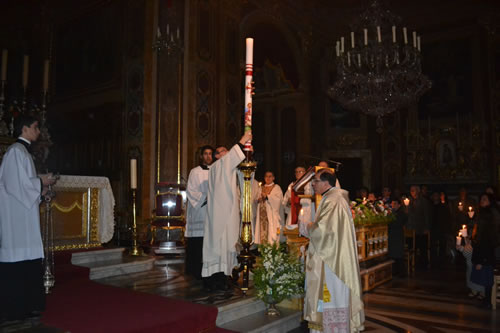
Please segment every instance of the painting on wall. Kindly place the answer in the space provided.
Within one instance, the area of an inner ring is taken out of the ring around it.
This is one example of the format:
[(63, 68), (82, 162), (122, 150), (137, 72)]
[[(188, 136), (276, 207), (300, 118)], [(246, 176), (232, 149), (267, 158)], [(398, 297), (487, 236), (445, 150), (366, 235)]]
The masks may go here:
[(473, 69), (472, 56), (471, 37), (451, 40), (438, 40), (424, 44), (422, 54), (422, 71), (432, 82), (432, 88), (421, 97), (419, 104), (419, 115), (420, 119), (425, 119), (429, 116), (434, 117), (448, 117), (453, 116), (457, 113), (462, 114), (470, 113), (473, 108), (473, 94), (472, 73)]

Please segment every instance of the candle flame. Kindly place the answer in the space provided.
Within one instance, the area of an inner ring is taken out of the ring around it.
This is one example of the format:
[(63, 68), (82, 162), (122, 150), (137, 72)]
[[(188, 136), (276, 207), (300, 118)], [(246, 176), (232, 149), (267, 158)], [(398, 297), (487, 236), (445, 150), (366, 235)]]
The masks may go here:
[(458, 237), (461, 237), (462, 235), (462, 233), (460, 231), (458, 234)]
[(466, 225), (462, 225), (462, 229), (466, 229)]
[(459, 202), (459, 206), (462, 206), (462, 204), (463, 203)]
[(469, 211), (472, 211), (472, 207), (470, 205), (469, 207)]

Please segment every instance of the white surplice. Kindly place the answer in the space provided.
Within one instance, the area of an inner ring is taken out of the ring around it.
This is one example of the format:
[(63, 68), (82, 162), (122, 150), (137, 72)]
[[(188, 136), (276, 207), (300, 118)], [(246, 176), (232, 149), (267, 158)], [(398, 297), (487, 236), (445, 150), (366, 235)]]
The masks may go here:
[(204, 228), (207, 212), (207, 201), (208, 183), (209, 171), (208, 167), (204, 168), (197, 166), (191, 170), (188, 179), (186, 194), (188, 199), (187, 206), (187, 212), (185, 236), (188, 237), (203, 237), (204, 233)]
[[(281, 188), (278, 184), (274, 184), (273, 188), (267, 197), (267, 199), (262, 202), (258, 203), (256, 215), (255, 243), (261, 244), (261, 240), (260, 225), (261, 222), (260, 217), (260, 209), (261, 205), (265, 205), (266, 209), (268, 224), (268, 234), (267, 239), (268, 243), (272, 243), (278, 241), (279, 237), (278, 232), (278, 228), (281, 232), (282, 225), (284, 220), (284, 216), (282, 207), (283, 195)], [(259, 193), (258, 198), (260, 198), (262, 191), (259, 186)]]
[(239, 145), (234, 145), (228, 153), (210, 166), (208, 185), (207, 208), (207, 216), (204, 228), (203, 255), (202, 277), (207, 277), (219, 272), (223, 272), (227, 275), (231, 275), (233, 267), (237, 266), (236, 251), (236, 243), (238, 242), (240, 221), (240, 192), (238, 184), (238, 173), (237, 166), (244, 160), (245, 156)]
[(14, 142), (8, 149), (3, 158), (0, 168), (0, 262), (14, 262), (37, 259), (44, 257), (40, 228), (40, 222), (39, 207), (41, 191), (41, 181), (37, 176), (35, 166), (32, 157), (23, 144)]

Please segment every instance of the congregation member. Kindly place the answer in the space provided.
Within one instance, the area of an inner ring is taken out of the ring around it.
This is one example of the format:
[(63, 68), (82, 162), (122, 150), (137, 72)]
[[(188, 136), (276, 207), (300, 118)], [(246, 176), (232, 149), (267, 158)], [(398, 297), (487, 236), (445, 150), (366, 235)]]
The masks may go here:
[(211, 277), (206, 281), (210, 289), (227, 289), (227, 276), (231, 276), (232, 270), (237, 264), (237, 252), (236, 247), (239, 237), (240, 215), (240, 190), (238, 184), (238, 165), (246, 158), (243, 150), (244, 144), (252, 138), (251, 131), (246, 131), (238, 143), (229, 150), (222, 146), (216, 147), (215, 154), (216, 161), (211, 165), (208, 180), (207, 205), (207, 215), (204, 227), (203, 252), (202, 277)]
[(476, 206), (476, 201), (468, 195), (467, 191), (465, 187), (460, 187), (459, 192), (458, 198), (456, 198), (451, 204), (452, 211), (452, 215), (454, 222), (453, 229), (457, 232), (461, 229), (463, 225), (469, 226), (468, 228), (472, 227), (470, 219), (468, 215), (468, 210), (471, 206), (474, 210)]
[(38, 317), (45, 308), (45, 297), (43, 281), (43, 264), (44, 252), (40, 228), (39, 205), (42, 197), (47, 191), (47, 186), (53, 184), (55, 180), (51, 174), (37, 175), (33, 159), (30, 153), (32, 143), (37, 141), (40, 133), (39, 124), (36, 118), (22, 114), (15, 121), (14, 135), (18, 136), (17, 141), (10, 146), (4, 156), (0, 168), (0, 274), (1, 278), (0, 293), (0, 322), (22, 320), (29, 318)]
[(321, 194), (322, 198), (316, 213), (315, 221), (308, 223), (306, 228), (310, 241), (307, 254), (306, 275), (306, 292), (304, 304), (304, 319), (308, 321), (311, 332), (357, 332), (364, 329), (364, 316), (356, 237), (353, 220), (349, 204), (348, 192), (335, 187), (336, 177), (332, 171), (327, 169), (317, 172), (312, 182), (315, 193)]
[(428, 253), (427, 249), (428, 243), (428, 235), (430, 231), (431, 217), (431, 207), (429, 201), (421, 196), (419, 185), (412, 185), (410, 188), (410, 202), (408, 208), (408, 218), (407, 229), (411, 230), (415, 230), (415, 247), (418, 253), (417, 262), (417, 267), (423, 269), (427, 269), (429, 263), (428, 260)]
[(201, 279), (202, 258), (202, 254), (204, 230), (204, 225), (207, 213), (207, 201), (208, 183), (209, 167), (212, 163), (214, 150), (211, 146), (207, 145), (201, 148), (199, 157), (200, 161), (199, 165), (191, 170), (189, 174), (186, 191), (187, 199), (187, 211), (185, 235), (186, 243), (186, 266), (185, 270), (187, 274), (193, 275), (196, 279)]
[(494, 197), (490, 194), (485, 193), (480, 196), (479, 210), (475, 221), (475, 225), (473, 233), (472, 242), (473, 251), (471, 259), (472, 263), (471, 282), (484, 287), (484, 298), (482, 306), (486, 308), (491, 308), (491, 297), (494, 277), (495, 259), (495, 248), (498, 242), (496, 238), (497, 231), (494, 219)]
[(283, 193), (279, 185), (274, 183), (275, 177), (271, 171), (266, 171), (264, 178), (264, 183), (259, 189), (257, 213), (256, 219), (255, 242), (258, 244), (270, 243), (271, 244), (279, 240), (279, 236), (282, 232), (282, 225), (284, 221), (282, 204), (283, 198)]
[(404, 235), (404, 228), (408, 221), (408, 217), (404, 207), (402, 207), (400, 199), (392, 199), (391, 202), (392, 212), (395, 216), (395, 220), (388, 224), (388, 257), (394, 260), (393, 269), (395, 275), (404, 276), (404, 243), (405, 242)]

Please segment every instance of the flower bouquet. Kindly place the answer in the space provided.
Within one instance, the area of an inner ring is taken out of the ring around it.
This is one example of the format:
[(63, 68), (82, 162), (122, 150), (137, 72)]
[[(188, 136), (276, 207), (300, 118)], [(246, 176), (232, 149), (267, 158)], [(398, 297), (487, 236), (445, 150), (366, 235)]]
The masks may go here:
[(257, 292), (257, 297), (263, 301), (268, 305), (268, 315), (279, 315), (278, 311), (275, 307), (276, 304), (288, 298), (303, 295), (304, 291), (304, 282), (305, 274), (303, 270), (303, 266), (298, 258), (286, 252), (286, 244), (273, 243), (273, 244), (266, 243), (258, 246), (261, 255), (257, 260), (254, 272), (254, 282)]
[(382, 200), (371, 201), (359, 199), (356, 199), (356, 201), (351, 201), (351, 210), (355, 226), (359, 226), (379, 224), (387, 224), (393, 221), (395, 217), (394, 216), (389, 206), (385, 205)]

